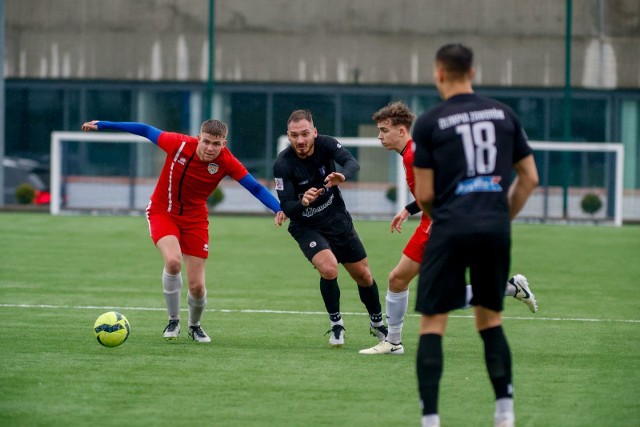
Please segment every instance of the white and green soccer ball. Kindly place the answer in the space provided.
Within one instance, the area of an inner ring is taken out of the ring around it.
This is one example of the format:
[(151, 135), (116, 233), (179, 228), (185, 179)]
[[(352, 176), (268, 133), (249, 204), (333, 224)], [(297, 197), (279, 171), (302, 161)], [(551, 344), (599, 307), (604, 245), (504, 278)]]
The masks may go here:
[(111, 311), (105, 313), (98, 317), (94, 325), (94, 333), (99, 343), (104, 346), (109, 347), (116, 347), (124, 343), (128, 337), (130, 332), (130, 324), (125, 316), (115, 311)]

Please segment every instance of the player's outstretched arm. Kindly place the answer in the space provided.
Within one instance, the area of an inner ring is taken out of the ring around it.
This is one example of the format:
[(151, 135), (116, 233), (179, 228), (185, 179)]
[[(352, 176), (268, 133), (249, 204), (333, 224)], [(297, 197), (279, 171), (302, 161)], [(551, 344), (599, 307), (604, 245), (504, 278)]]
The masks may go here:
[(279, 226), (285, 221), (287, 217), (282, 211), (280, 204), (274, 196), (270, 192), (268, 189), (258, 182), (255, 179), (251, 174), (247, 174), (241, 179), (237, 181), (255, 197), (259, 200), (277, 216), (274, 219), (274, 223)]
[(126, 132), (144, 137), (157, 144), (159, 136), (163, 131), (147, 124), (136, 122), (114, 122), (98, 120), (94, 120), (89, 122), (85, 122), (82, 126), (82, 131), (91, 131), (114, 130)]

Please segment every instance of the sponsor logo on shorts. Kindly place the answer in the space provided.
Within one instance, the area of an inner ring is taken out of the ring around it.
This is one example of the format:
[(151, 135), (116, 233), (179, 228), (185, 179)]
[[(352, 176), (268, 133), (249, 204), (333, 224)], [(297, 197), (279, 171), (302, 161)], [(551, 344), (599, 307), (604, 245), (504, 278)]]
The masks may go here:
[(318, 244), (314, 241), (312, 241), (311, 243), (310, 241), (309, 247), (311, 248), (315, 248), (317, 245)]
[(208, 248), (208, 244), (204, 244), (203, 249), (205, 252), (208, 252), (209, 246)]

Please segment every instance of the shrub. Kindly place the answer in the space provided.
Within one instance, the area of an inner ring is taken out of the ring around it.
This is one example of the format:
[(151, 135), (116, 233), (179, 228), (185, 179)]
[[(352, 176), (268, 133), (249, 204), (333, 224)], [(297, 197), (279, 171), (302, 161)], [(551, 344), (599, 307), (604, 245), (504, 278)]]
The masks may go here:
[(217, 205), (222, 202), (224, 198), (224, 194), (221, 188), (217, 187), (209, 196), (207, 200), (207, 204), (209, 208), (213, 208)]
[(602, 208), (602, 202), (597, 194), (593, 193), (588, 193), (582, 198), (581, 203), (581, 207), (584, 212), (593, 215)]
[(25, 205), (33, 203), (35, 196), (35, 189), (32, 185), (25, 183), (18, 185), (15, 192), (17, 203)]
[(397, 198), (397, 189), (395, 186), (391, 186), (386, 192), (386, 198), (392, 202), (395, 202)]

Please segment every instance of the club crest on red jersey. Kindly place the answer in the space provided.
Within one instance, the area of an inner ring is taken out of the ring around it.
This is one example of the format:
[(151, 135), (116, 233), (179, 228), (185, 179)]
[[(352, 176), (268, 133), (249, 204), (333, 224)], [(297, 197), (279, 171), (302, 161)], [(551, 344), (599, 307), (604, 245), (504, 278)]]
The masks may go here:
[(215, 163), (209, 163), (208, 167), (208, 171), (210, 174), (214, 174), (219, 170), (219, 166)]

